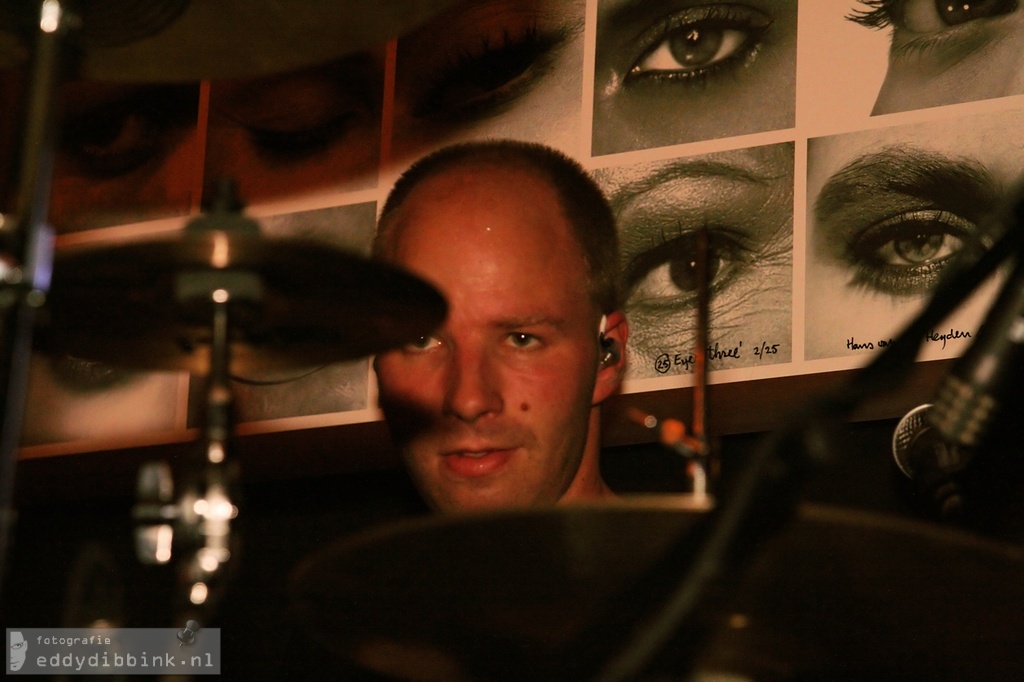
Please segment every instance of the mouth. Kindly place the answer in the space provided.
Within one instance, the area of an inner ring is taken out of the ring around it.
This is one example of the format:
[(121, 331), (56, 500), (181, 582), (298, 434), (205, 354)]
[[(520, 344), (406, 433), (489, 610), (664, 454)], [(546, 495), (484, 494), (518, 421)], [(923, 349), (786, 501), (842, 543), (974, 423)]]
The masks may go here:
[(444, 453), (442, 457), (443, 466), (448, 474), (458, 478), (478, 478), (497, 474), (508, 465), (516, 449), (512, 447), (506, 448), (475, 448), (470, 449), (456, 450)]
[(506, 450), (502, 448), (489, 448), (487, 449), (472, 451), (458, 451), (450, 453), (446, 456), (457, 456), (473, 458), (482, 458), (494, 453)]

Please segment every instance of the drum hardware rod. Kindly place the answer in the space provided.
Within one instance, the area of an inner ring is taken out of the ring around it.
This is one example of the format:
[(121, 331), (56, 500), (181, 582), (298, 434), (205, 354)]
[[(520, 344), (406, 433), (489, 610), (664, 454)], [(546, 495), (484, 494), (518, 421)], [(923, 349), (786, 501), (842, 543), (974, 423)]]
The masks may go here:
[(639, 425), (656, 432), (662, 445), (687, 460), (686, 472), (689, 478), (691, 499), (697, 508), (710, 509), (714, 504), (714, 498), (708, 493), (704, 467), (701, 461), (707, 450), (706, 441), (690, 435), (684, 422), (676, 419), (662, 419), (636, 408), (629, 408), (626, 413), (628, 418)]
[(0, 315), (3, 319), (0, 331), (0, 395), (3, 422), (0, 426), (0, 585), (2, 589), (7, 550), (15, 521), (14, 484), (25, 403), (35, 310), (43, 304), (49, 287), (54, 236), (48, 220), (56, 129), (56, 103), (65, 55), (64, 39), (78, 21), (59, 0), (40, 0), (38, 7), (35, 38), (27, 102), (24, 113), (18, 184), (13, 211), (8, 216), (0, 215)]
[(689, 459), (700, 456), (703, 451), (704, 445), (702, 441), (695, 437), (688, 434), (686, 425), (682, 421), (674, 419), (660, 419), (656, 416), (635, 408), (628, 408), (627, 417), (636, 424), (657, 432), (660, 442), (681, 455)]
[(718, 475), (718, 463), (713, 460), (713, 454), (707, 434), (707, 397), (708, 371), (707, 356), (709, 341), (710, 309), (710, 286), (709, 269), (711, 254), (708, 228), (704, 224), (696, 233), (697, 240), (694, 266), (697, 283), (697, 309), (695, 354), (694, 361), (694, 382), (691, 432), (700, 445), (696, 459), (690, 465), (690, 473), (695, 495), (704, 496), (708, 495), (708, 486)]
[[(209, 605), (221, 580), (224, 565), (231, 557), (231, 520), (238, 516), (238, 508), (231, 500), (235, 468), (228, 456), (233, 422), (231, 414), (233, 398), (228, 380), (230, 360), (229, 290), (219, 286), (209, 293), (212, 306), (211, 362), (206, 382), (206, 407), (201, 461), (186, 464), (183, 490), (177, 501), (172, 502), (173, 476), (170, 465), (165, 462), (151, 462), (140, 469), (138, 484), (138, 500), (131, 513), (136, 523), (136, 554), (143, 564), (165, 564), (172, 560), (172, 548), (176, 545), (189, 554), (179, 569), (180, 581), (185, 589), (188, 605), (185, 616), (197, 618), (199, 609), (210, 611)], [(239, 280), (245, 285), (248, 273), (224, 273), (227, 278)], [(211, 282), (210, 273), (195, 273), (198, 282)], [(189, 276), (178, 278), (185, 284), (179, 288), (190, 289)]]
[[(658, 606), (637, 626), (628, 642), (606, 661), (596, 678), (600, 682), (615, 682), (645, 678), (641, 675), (670, 641), (680, 641), (680, 660), (693, 661), (709, 632), (700, 624), (700, 616), (714, 598), (721, 598), (728, 590), (710, 590), (712, 584), (732, 578), (747, 565), (764, 540), (783, 528), (794, 515), (804, 474), (810, 463), (826, 457), (824, 432), (832, 423), (830, 411), (836, 402), (821, 400), (764, 439), (728, 490), (709, 513), (707, 522), (682, 538), (666, 555), (664, 562), (674, 564), (679, 573)], [(688, 629), (686, 638), (677, 638), (684, 627)], [(684, 673), (679, 679), (690, 679)]]
[(634, 408), (627, 409), (627, 416), (631, 421), (657, 432), (661, 443), (671, 450), (687, 459), (686, 473), (690, 490), (695, 500), (711, 505), (711, 484), (718, 478), (719, 466), (707, 433), (707, 396), (708, 374), (707, 358), (710, 300), (709, 265), (711, 256), (708, 230), (706, 226), (697, 231), (696, 249), (690, 265), (694, 270), (698, 295), (694, 358), (694, 382), (690, 432), (682, 421), (674, 419), (662, 419)]
[(232, 296), (227, 288), (217, 288), (210, 294), (213, 305), (211, 360), (206, 395), (207, 402), (204, 447), (205, 460), (201, 466), (202, 473), (201, 492), (194, 504), (193, 526), (189, 535), (202, 540), (202, 547), (191, 556), (184, 568), (189, 601), (199, 608), (210, 598), (211, 581), (218, 577), (223, 564), (230, 558), (230, 522), (237, 514), (237, 508), (232, 503), (228, 493), (231, 486), (230, 462), (226, 462), (231, 431), (232, 390), (228, 382), (230, 357), (228, 306)]
[[(232, 501), (236, 467), (229, 457), (233, 427), (233, 392), (230, 381), (232, 312), (233, 306), (259, 306), (264, 294), (263, 282), (257, 273), (242, 269), (214, 268), (180, 272), (175, 276), (175, 299), (184, 311), (198, 306), (204, 315), (209, 314), (211, 327), (209, 360), (205, 386), (205, 403), (201, 460), (186, 468), (185, 488), (168, 521), (167, 506), (160, 501), (168, 495), (152, 494), (154, 476), (163, 475), (149, 467), (141, 469), (139, 480), (140, 499), (133, 514), (139, 524), (136, 530), (137, 554), (146, 563), (165, 563), (171, 559), (172, 535), (177, 532), (189, 554), (178, 572), (189, 603), (183, 617), (199, 617), (200, 609), (208, 614), (222, 582), (223, 566), (231, 557), (231, 520), (238, 516), (238, 508)], [(258, 229), (250, 220), (240, 220), (233, 185), (226, 183), (221, 185), (220, 195), (208, 216), (191, 222), (184, 230), (210, 232), (228, 251), (231, 231)], [(230, 254), (224, 252), (224, 263), (230, 262)], [(171, 468), (163, 462), (156, 467)]]

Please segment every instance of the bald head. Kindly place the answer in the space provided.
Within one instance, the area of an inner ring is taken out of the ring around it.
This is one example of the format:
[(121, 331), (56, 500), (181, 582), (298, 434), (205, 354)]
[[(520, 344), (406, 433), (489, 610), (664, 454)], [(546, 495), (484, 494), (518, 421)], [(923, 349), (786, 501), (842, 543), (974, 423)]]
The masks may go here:
[(553, 149), (537, 144), (506, 140), (492, 140), (460, 144), (444, 148), (416, 162), (397, 181), (386, 202), (379, 221), (373, 252), (376, 259), (391, 261), (397, 233), (395, 217), (412, 193), (429, 179), (457, 171), (491, 174), (517, 172), (531, 175), (552, 189), (586, 265), (589, 293), (596, 306), (605, 314), (621, 308), (617, 234), (611, 209), (598, 186), (578, 163)]

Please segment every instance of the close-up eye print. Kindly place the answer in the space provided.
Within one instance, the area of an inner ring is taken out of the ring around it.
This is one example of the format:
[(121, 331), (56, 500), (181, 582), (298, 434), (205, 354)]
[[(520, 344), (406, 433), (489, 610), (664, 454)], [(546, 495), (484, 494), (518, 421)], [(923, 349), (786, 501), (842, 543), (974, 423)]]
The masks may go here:
[(981, 245), (972, 243), (980, 240), (971, 232), (977, 229), (975, 224), (951, 212), (937, 209), (910, 210), (870, 226), (861, 234), (857, 235), (849, 244), (848, 262), (859, 271), (853, 281), (858, 285), (896, 296), (920, 293), (931, 289), (946, 266), (966, 249), (976, 253)]
[(542, 142), (572, 154), (576, 153), (582, 93), (584, 1), (551, 2), (547, 0), (476, 0), (460, 3), (424, 27), (399, 40), (396, 71), (395, 112), (395, 156), (409, 159), (445, 141), (486, 137), (507, 137)]
[(795, 0), (740, 2), (706, 2), (688, 0), (654, 3), (631, 0), (599, 0), (594, 91), (593, 154), (599, 155), (792, 127), (795, 122), (797, 4)]
[[(1000, 227), (987, 220), (1017, 179), (1024, 155), (1024, 136), (1016, 133), (1021, 117), (1016, 111), (961, 119), (924, 123), (810, 140), (808, 158), (807, 350), (809, 359), (845, 355), (884, 344), (924, 303), (944, 273), (963, 259), (976, 258), (998, 238)], [(969, 310), (952, 322), (954, 330), (972, 331)]]
[[(632, 327), (629, 342), (630, 377), (637, 379), (691, 372), (699, 291), (698, 260), (703, 253), (710, 301), (709, 368), (722, 369), (788, 362), (791, 356), (793, 145), (783, 144), (599, 170), (594, 174), (609, 196), (619, 227), (627, 316)], [(697, 236), (706, 229), (707, 247), (702, 253)]]
[(61, 89), (62, 111), (59, 142), (56, 151), (50, 219), (59, 233), (187, 214), (191, 206), (196, 154), (196, 129), (198, 117), (199, 88), (198, 84), (141, 86), (75, 82)]
[(655, 79), (681, 81), (690, 80), (695, 84), (705, 81), (722, 70), (747, 61), (759, 45), (763, 35), (772, 24), (771, 18), (757, 10), (728, 8), (709, 6), (681, 13), (670, 18), (641, 39), (641, 43), (649, 46), (624, 78), (627, 83), (634, 83), (643, 79)]
[(708, 247), (704, 257), (707, 276), (711, 289), (719, 290), (728, 282), (733, 271), (747, 263), (748, 252), (740, 240), (730, 234), (730, 230), (711, 225), (702, 226), (696, 230), (684, 230), (681, 224), (677, 226), (681, 233), (674, 237), (670, 229), (660, 231), (662, 244), (640, 254), (628, 263), (624, 276), (632, 302), (636, 305), (644, 304), (653, 306), (676, 299), (684, 299), (688, 295), (696, 297), (699, 291), (699, 268), (698, 259), (702, 258), (700, 248), (699, 231), (706, 228), (708, 232)]
[(848, 19), (869, 29), (890, 31), (890, 43), (888, 70), (874, 106), (873, 114), (882, 114), (1007, 96), (1024, 93), (1024, 71), (1020, 59), (1020, 44), (1024, 30), (1024, 19), (1019, 0), (988, 0), (955, 2), (944, 0), (863, 0), (849, 12)]
[(26, 445), (34, 445), (100, 438), (127, 438), (160, 432), (169, 432), (183, 425), (184, 406), (183, 391), (186, 375), (172, 372), (139, 372), (113, 367), (104, 363), (65, 356), (34, 355), (30, 367), (29, 384), (23, 428), (22, 442)]
[(360, 52), (330, 63), (289, 73), (248, 80), (214, 82), (211, 86), (210, 115), (205, 174), (206, 192), (210, 192), (222, 178), (234, 179), (244, 202), (254, 203), (322, 191), (355, 190), (375, 186), (379, 157), (383, 75), (383, 53)]
[(814, 209), (816, 244), (821, 251), (846, 264), (852, 275), (848, 286), (896, 298), (920, 295), (930, 291), (945, 268), (958, 256), (981, 253), (984, 235), (979, 234), (981, 220), (997, 199), (997, 185), (983, 165), (972, 159), (952, 157), (907, 145), (895, 145), (862, 155), (842, 168), (829, 179), (818, 195)]

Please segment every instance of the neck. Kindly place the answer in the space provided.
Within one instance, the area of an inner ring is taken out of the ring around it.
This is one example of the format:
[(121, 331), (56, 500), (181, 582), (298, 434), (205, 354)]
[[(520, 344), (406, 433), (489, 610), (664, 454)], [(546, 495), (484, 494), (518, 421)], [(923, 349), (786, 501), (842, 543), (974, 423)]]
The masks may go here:
[(591, 409), (588, 425), (587, 437), (582, 460), (576, 476), (558, 503), (567, 503), (583, 501), (594, 501), (614, 498), (615, 494), (607, 485), (603, 479), (600, 469), (600, 407), (596, 406)]

